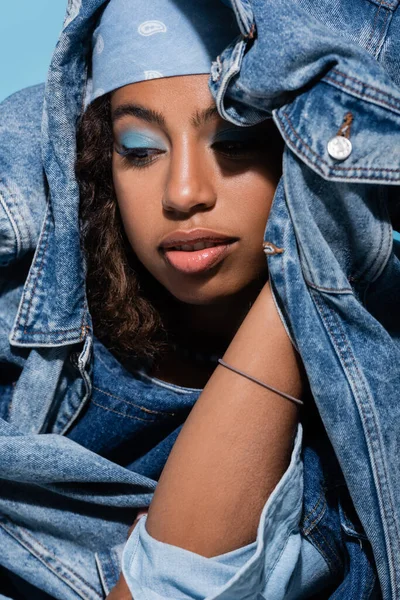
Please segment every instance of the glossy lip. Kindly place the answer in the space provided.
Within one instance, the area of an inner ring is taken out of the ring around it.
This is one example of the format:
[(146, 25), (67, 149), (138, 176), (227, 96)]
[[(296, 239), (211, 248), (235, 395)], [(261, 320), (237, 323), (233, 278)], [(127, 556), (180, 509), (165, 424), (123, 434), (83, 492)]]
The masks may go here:
[(230, 252), (232, 248), (236, 246), (236, 241), (230, 242), (218, 245), (213, 247), (195, 251), (183, 251), (171, 249), (166, 249), (164, 252), (165, 259), (173, 268), (182, 273), (187, 274), (195, 274), (210, 270), (213, 267), (226, 257)]
[(239, 239), (239, 238), (226, 235), (222, 233), (206, 229), (199, 228), (188, 231), (178, 230), (170, 234), (163, 239), (159, 247), (162, 251), (172, 247), (184, 245), (193, 244), (200, 242), (210, 242), (215, 243), (219, 242), (224, 243), (230, 243)]

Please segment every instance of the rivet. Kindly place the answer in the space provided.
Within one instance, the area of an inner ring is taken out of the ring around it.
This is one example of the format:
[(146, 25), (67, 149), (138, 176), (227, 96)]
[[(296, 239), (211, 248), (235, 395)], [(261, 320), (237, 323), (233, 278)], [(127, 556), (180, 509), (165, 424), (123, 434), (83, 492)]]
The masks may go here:
[(284, 252), (284, 249), (276, 246), (273, 243), (269, 242), (264, 242), (263, 245), (263, 250), (265, 254), (271, 255), (276, 254), (280, 254)]
[(350, 155), (352, 151), (352, 145), (351, 141), (347, 138), (339, 135), (334, 137), (328, 142), (327, 149), (329, 154), (333, 159), (341, 161), (347, 159)]

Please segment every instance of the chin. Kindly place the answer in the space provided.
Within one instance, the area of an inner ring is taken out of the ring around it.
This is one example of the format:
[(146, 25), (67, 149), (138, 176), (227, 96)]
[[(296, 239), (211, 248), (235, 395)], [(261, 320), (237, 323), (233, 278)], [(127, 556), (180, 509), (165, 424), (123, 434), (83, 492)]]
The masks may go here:
[(216, 290), (214, 286), (207, 285), (207, 283), (204, 283), (199, 286), (194, 286), (189, 284), (185, 286), (170, 288), (167, 289), (173, 297), (180, 302), (187, 304), (201, 306), (213, 306), (225, 303), (247, 286), (238, 286), (233, 288), (221, 289)]

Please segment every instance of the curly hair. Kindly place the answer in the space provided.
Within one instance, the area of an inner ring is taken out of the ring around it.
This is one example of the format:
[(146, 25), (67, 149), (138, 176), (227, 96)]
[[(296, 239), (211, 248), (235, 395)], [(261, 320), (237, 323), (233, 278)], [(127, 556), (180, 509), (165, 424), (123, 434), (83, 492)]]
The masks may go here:
[(80, 191), (80, 215), (82, 244), (86, 259), (87, 270), (86, 281), (88, 302), (96, 337), (120, 358), (151, 359), (159, 358), (167, 347), (167, 332), (165, 320), (161, 315), (160, 307), (169, 305), (168, 293), (142, 265), (132, 250), (124, 232), (112, 179), (112, 155), (113, 143), (110, 94), (94, 101), (82, 116), (77, 130), (77, 159), (75, 169)]

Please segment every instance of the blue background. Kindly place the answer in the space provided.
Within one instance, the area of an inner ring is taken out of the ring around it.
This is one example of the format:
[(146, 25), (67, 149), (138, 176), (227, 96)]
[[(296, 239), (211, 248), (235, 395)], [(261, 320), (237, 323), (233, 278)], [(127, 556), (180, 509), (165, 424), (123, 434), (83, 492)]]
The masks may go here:
[(66, 10), (67, 0), (0, 0), (0, 101), (12, 93), (24, 87), (45, 81), (48, 68), (54, 48), (61, 30), (64, 16)]

